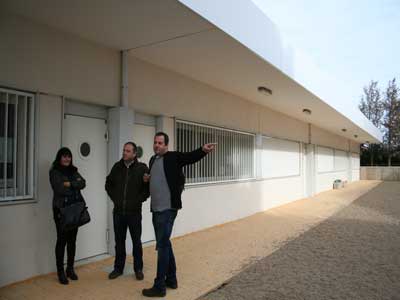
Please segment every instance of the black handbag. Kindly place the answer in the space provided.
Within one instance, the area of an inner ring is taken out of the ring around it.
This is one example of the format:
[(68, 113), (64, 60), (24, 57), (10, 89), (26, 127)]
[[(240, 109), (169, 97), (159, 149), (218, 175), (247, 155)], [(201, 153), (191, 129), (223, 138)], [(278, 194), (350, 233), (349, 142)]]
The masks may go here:
[(77, 202), (60, 209), (60, 222), (62, 230), (65, 231), (75, 229), (86, 224), (90, 222), (90, 216), (88, 210), (84, 201), (80, 201), (82, 202)]

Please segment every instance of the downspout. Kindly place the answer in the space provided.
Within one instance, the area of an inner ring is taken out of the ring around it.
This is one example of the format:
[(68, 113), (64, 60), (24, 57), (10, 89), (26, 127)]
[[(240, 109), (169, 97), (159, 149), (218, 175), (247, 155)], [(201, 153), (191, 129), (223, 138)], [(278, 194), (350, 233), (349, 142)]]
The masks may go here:
[(121, 68), (122, 72), (121, 77), (121, 95), (120, 106), (123, 107), (128, 107), (128, 80), (128, 50), (124, 50), (122, 51), (121, 52)]

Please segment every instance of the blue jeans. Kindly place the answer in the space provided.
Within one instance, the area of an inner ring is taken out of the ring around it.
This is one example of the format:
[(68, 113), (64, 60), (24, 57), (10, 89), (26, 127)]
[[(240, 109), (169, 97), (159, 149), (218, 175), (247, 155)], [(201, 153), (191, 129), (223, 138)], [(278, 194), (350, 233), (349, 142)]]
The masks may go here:
[(157, 275), (154, 281), (154, 287), (164, 292), (166, 288), (166, 281), (172, 284), (177, 282), (176, 275), (176, 266), (175, 259), (170, 239), (175, 219), (177, 215), (177, 210), (167, 210), (160, 212), (153, 212), (152, 220), (155, 232), (156, 240), (156, 249), (158, 253), (157, 266)]
[(113, 218), (115, 238), (115, 256), (114, 269), (119, 272), (123, 273), (126, 257), (126, 248), (125, 244), (127, 232), (128, 228), (130, 233), (132, 241), (133, 246), (132, 250), (132, 254), (134, 259), (134, 272), (143, 271), (143, 253), (141, 240), (142, 228), (142, 223), (141, 225), (142, 217), (141, 212), (137, 212), (130, 215), (125, 215), (113, 213)]

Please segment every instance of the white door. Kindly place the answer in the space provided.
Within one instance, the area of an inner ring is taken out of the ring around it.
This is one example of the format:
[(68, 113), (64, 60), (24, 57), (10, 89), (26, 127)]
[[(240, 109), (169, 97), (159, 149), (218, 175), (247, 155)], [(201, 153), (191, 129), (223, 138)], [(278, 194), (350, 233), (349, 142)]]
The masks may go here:
[(63, 145), (71, 149), (73, 156), (73, 162), (86, 181), (86, 187), (82, 192), (84, 198), (85, 198), (92, 221), (79, 229), (77, 240), (76, 260), (87, 258), (106, 253), (108, 252), (107, 245), (107, 196), (104, 188), (107, 171), (107, 144), (106, 137), (107, 125), (105, 120), (85, 117), (81, 117), (69, 115), (65, 115), (64, 124), (63, 141)]
[[(149, 161), (153, 153), (153, 140), (155, 133), (155, 126), (150, 126), (135, 124), (133, 127), (133, 135), (135, 144), (142, 149), (142, 155), (138, 160), (144, 163), (148, 166)], [(155, 240), (154, 230), (152, 224), (152, 218), (150, 210), (150, 198), (145, 202), (143, 203), (142, 212), (142, 243), (147, 242)]]

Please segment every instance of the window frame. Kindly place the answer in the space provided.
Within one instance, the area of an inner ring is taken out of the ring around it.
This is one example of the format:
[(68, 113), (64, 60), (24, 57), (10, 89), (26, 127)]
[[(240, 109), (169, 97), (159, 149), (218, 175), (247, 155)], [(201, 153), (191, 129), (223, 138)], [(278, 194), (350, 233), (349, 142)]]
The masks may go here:
[[(251, 171), (251, 176), (244, 178), (236, 178), (228, 179), (227, 177), (237, 176), (239, 174), (233, 170), (229, 176), (225, 174), (220, 179), (197, 182), (190, 182), (187, 177), (185, 187), (193, 187), (207, 185), (223, 184), (239, 182), (256, 181), (256, 134), (224, 127), (179, 119), (175, 119), (174, 125), (175, 125), (174, 131), (175, 139), (175, 150), (182, 152), (186, 152), (195, 150), (199, 146), (206, 142), (197, 136), (194, 139), (196, 144), (192, 150), (187, 144), (183, 149), (178, 149), (178, 124), (183, 124), (201, 127), (202, 129), (206, 128), (210, 130), (222, 131), (229, 134), (221, 136), (223, 144), (217, 144), (217, 147), (221, 147), (222, 151), (226, 154), (228, 150), (227, 143), (226, 145), (227, 139), (231, 139), (237, 141), (238, 136), (234, 134), (239, 134), (253, 137), (251, 142), (249, 144), (252, 148), (252, 155), (253, 165), (248, 164), (246, 167)], [(226, 156), (222, 155), (217, 157), (212, 157), (207, 166), (212, 166), (212, 174), (216, 173), (220, 163), (226, 165)], [(194, 169), (190, 169), (190, 177), (194, 174), (195, 177), (206, 170), (201, 164), (200, 167)], [(185, 139), (189, 139), (189, 143), (193, 143), (193, 137), (186, 136)], [(235, 156), (239, 155), (236, 148), (232, 153)], [(243, 166), (243, 161), (239, 163)], [(205, 141), (208, 142), (215, 142), (213, 141)]]
[[(10, 96), (15, 98), (14, 119), (14, 149), (11, 155), (13, 167), (13, 177), (7, 180), (7, 187), (5, 187), (5, 180), (0, 178), (0, 206), (11, 204), (19, 204), (33, 202), (37, 202), (34, 200), (36, 193), (36, 180), (37, 164), (35, 159), (36, 155), (36, 138), (37, 116), (36, 94), (10, 88), (0, 87), (0, 92), (6, 94), (5, 101), (0, 98), (0, 102), (10, 105)], [(20, 97), (23, 97), (24, 105), (24, 135), (21, 139), (23, 142), (23, 153), (27, 160), (23, 169), (23, 176), (18, 169), (16, 162), (18, 159), (18, 129), (20, 126), (18, 118), (19, 117), (18, 106), (21, 102)], [(19, 176), (24, 178), (23, 183), (24, 186), (23, 195), (17, 195), (18, 184)], [(7, 160), (9, 156), (7, 143), (3, 143)], [(6, 112), (7, 117), (0, 126), (8, 125), (8, 106)], [(3, 167), (0, 171), (7, 177), (7, 172), (3, 172), (7, 167)], [(3, 138), (8, 140), (8, 130)], [(4, 130), (9, 129), (5, 126)], [(8, 186), (11, 181), (11, 187)], [(12, 195), (8, 194), (15, 193)]]

